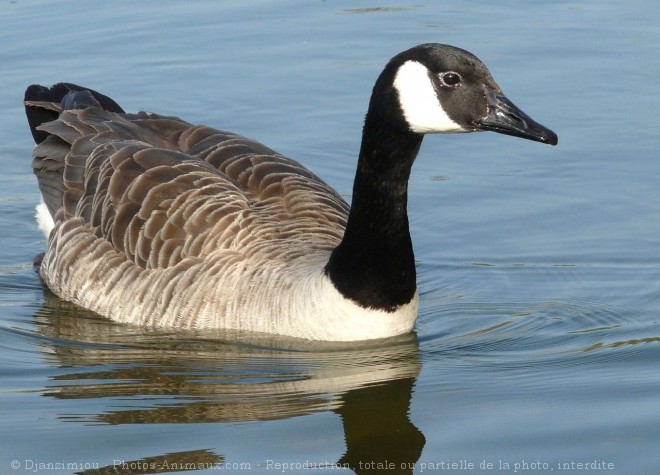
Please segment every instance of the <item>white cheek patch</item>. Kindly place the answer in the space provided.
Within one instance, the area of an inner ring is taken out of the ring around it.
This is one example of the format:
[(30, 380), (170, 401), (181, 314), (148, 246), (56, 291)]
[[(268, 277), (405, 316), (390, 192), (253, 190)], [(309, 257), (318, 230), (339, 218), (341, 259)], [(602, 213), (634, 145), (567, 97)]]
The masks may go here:
[(429, 77), (427, 68), (419, 62), (413, 61), (407, 61), (399, 68), (394, 81), (394, 86), (398, 92), (401, 109), (411, 130), (417, 133), (445, 133), (466, 132), (468, 131), (451, 119), (443, 108)]

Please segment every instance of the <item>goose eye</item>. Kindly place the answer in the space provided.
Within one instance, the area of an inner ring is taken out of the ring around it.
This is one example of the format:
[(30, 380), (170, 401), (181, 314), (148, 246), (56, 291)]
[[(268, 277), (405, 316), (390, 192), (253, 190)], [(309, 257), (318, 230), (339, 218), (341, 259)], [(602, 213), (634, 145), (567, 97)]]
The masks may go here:
[(458, 85), (461, 81), (461, 77), (458, 73), (452, 72), (447, 72), (441, 76), (441, 79), (444, 84), (448, 86), (454, 86)]

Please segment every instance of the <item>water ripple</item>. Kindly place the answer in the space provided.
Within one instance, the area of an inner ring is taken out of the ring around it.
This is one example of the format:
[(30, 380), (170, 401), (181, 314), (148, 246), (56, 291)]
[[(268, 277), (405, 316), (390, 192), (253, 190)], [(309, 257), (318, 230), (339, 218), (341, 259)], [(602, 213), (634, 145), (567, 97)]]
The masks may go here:
[[(658, 342), (659, 326), (644, 324), (645, 328), (639, 327), (637, 312), (629, 308), (582, 299), (557, 301), (501, 303), (435, 302), (432, 311), (426, 313), (420, 327), (422, 352), (425, 358), (432, 358), (439, 354), (468, 361), (479, 360), (489, 365), (512, 366), (562, 366), (588, 363), (597, 360), (623, 357), (621, 352), (614, 351), (628, 346), (627, 357), (643, 344), (653, 344)], [(425, 332), (431, 318), (435, 328), (440, 330), (433, 332)], [(650, 333), (647, 337), (639, 338), (640, 333)], [(593, 353), (587, 359), (585, 353)]]

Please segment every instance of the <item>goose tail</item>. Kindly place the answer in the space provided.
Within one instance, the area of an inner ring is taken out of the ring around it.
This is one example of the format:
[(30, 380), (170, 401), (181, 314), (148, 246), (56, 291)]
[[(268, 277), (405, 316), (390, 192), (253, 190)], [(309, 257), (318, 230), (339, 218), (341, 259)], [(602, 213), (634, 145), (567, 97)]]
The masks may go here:
[(42, 142), (48, 137), (49, 133), (38, 129), (40, 125), (57, 119), (63, 110), (72, 109), (80, 109), (90, 107), (98, 107), (111, 112), (124, 113), (123, 109), (112, 99), (96, 91), (70, 83), (61, 82), (50, 87), (33, 84), (26, 89), (24, 101), (28, 123), (33, 137), (37, 144)]
[[(39, 85), (31, 85), (26, 90), (24, 100), (25, 109), (30, 130), (36, 144), (42, 144), (51, 134), (45, 130), (41, 130), (41, 125), (57, 120), (64, 110), (98, 107), (113, 112), (124, 113), (123, 109), (112, 99), (93, 90), (69, 83), (58, 83), (51, 87), (46, 87)], [(42, 196), (42, 202), (37, 206), (35, 216), (39, 228), (47, 239), (55, 225), (54, 220), (55, 213), (62, 205), (62, 200), (64, 192), (63, 177), (65, 165), (65, 157), (70, 147), (60, 140), (51, 141), (50, 148), (46, 146), (47, 153), (43, 156), (38, 154), (33, 157), (33, 168), (38, 180)]]

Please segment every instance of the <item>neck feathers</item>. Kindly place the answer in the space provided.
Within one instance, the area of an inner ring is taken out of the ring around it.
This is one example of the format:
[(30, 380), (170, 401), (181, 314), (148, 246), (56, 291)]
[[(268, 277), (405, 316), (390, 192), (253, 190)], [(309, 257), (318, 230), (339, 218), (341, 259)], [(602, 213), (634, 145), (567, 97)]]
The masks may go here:
[(326, 272), (338, 290), (346, 297), (365, 307), (393, 311), (413, 300), (416, 290), (416, 273), (407, 213), (407, 195), (408, 181), (413, 163), (422, 141), (422, 136), (381, 120), (373, 120), (379, 117), (379, 111), (370, 107), (364, 127), (363, 138), (353, 190), (352, 204), (343, 240), (333, 252), (326, 268)]

